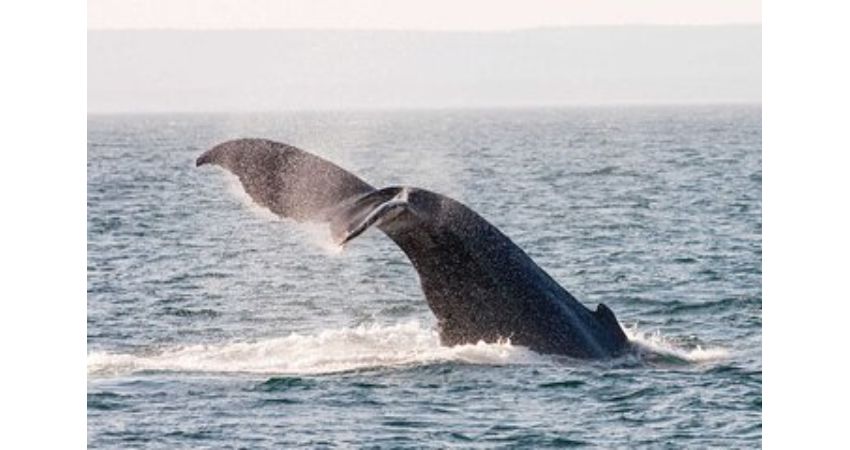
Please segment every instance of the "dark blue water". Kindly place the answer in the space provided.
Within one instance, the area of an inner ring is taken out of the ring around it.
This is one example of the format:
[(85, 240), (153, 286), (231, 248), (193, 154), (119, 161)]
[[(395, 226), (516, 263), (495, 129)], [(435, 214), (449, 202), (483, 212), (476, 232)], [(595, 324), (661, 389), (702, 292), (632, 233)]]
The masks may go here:
[[(496, 447), (591, 446), (756, 447), (761, 445), (761, 109), (757, 106), (673, 106), (531, 110), (302, 113), (255, 115), (90, 116), (88, 126), (88, 445), (102, 448), (311, 447)], [(441, 347), (414, 271), (400, 250), (379, 232), (369, 232), (341, 251), (330, 244), (322, 227), (295, 225), (253, 206), (231, 177), (219, 170), (194, 168), (194, 159), (213, 144), (236, 137), (263, 137), (290, 143), (330, 159), (375, 185), (408, 184), (440, 192), (464, 201), (507, 234), (584, 304), (607, 303), (645, 353), (605, 362), (576, 361), (539, 355), (508, 343)]]

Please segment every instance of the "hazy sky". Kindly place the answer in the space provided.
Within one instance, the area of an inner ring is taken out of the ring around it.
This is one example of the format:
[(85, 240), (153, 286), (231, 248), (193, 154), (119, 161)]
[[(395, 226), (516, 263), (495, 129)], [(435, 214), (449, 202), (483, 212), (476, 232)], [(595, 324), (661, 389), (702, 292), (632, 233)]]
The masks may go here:
[(761, 97), (761, 51), (760, 2), (748, 0), (429, 0), (88, 0), (88, 108), (90, 112), (253, 111), (309, 109), (557, 106), (574, 104), (643, 103), (759, 102)]
[(88, 28), (93, 29), (163, 28), (174, 29), (254, 29), (259, 28), (294, 29), (401, 29), (432, 30), (500, 30), (549, 26), (647, 24), (667, 24), (686, 25), (761, 23), (761, 6), (758, 0), (560, 0), (342, 0), (88, 0)]
[(90, 31), (88, 37), (88, 108), (90, 112), (262, 111), (320, 109), (484, 107), (524, 107), (611, 103), (666, 103), (761, 102), (761, 26), (743, 26), (614, 26), (559, 28), (497, 32), (257, 30), (201, 31)]

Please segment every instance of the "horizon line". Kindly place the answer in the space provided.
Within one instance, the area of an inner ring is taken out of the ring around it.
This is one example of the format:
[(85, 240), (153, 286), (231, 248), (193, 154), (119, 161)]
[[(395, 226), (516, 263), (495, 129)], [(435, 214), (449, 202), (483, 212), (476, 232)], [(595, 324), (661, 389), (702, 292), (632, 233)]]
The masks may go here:
[(525, 105), (461, 106), (384, 106), (330, 107), (278, 109), (271, 109), (267, 108), (254, 110), (239, 108), (228, 110), (145, 110), (87, 111), (87, 116), (133, 115), (187, 115), (194, 114), (203, 115), (258, 114), (330, 113), (406, 112), (472, 111), (482, 111), (486, 110), (495, 111), (549, 110), (587, 108), (628, 108), (651, 107), (712, 107), (733, 106), (762, 107), (762, 100), (702, 100), (698, 101), (621, 101), (577, 103), (550, 105)]

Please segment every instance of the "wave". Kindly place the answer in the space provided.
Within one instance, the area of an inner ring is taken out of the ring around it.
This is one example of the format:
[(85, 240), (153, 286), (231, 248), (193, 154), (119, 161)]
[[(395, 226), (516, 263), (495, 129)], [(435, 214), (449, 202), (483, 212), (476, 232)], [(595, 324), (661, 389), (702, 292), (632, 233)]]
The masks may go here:
[[(468, 344), (450, 347), (440, 345), (437, 331), (416, 321), (393, 325), (369, 325), (325, 331), (312, 335), (298, 334), (249, 342), (236, 342), (180, 346), (143, 354), (96, 352), (89, 353), (87, 360), (88, 375), (98, 377), (117, 376), (141, 372), (242, 373), (272, 375), (316, 375), (385, 367), (400, 367), (449, 362), (486, 365), (533, 364), (551, 364), (557, 359), (536, 353), (522, 346), (513, 345), (509, 342)], [(671, 363), (702, 363), (725, 359), (729, 353), (724, 349), (682, 345), (657, 333), (640, 332), (636, 327), (626, 328), (627, 335), (636, 345), (640, 361)]]

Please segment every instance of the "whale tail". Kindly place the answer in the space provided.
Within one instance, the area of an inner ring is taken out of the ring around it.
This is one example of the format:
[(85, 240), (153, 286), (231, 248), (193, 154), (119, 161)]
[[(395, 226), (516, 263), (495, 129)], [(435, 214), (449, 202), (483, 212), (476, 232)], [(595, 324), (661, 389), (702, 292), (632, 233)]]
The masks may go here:
[(376, 189), (356, 176), (330, 162), (289, 145), (262, 139), (239, 139), (218, 145), (204, 153), (196, 161), (197, 166), (212, 164), (220, 166), (236, 175), (252, 201), (280, 216), (297, 220), (329, 223), (333, 240), (342, 246), (372, 227), (378, 228), (396, 243), (413, 263), (430, 308), (437, 317), (442, 342), (451, 345), (482, 340), (490, 342), (509, 336), (516, 343), (546, 353), (557, 353), (583, 357), (603, 357), (617, 355), (626, 347), (627, 339), (610, 309), (601, 303), (594, 312), (586, 308), (531, 260), (529, 256), (494, 226), (462, 203), (440, 194), (412, 187), (391, 187)]

